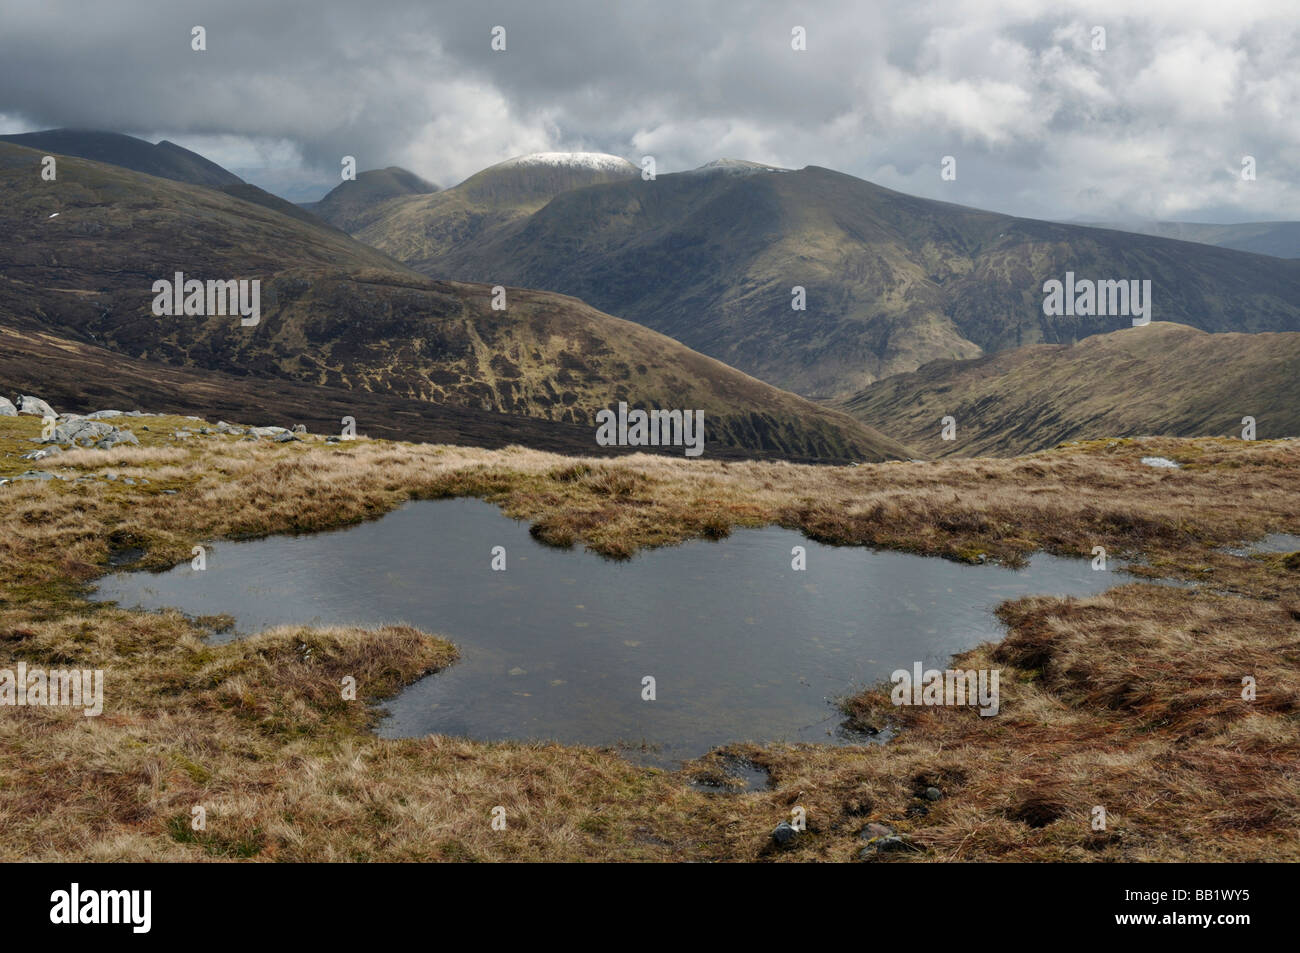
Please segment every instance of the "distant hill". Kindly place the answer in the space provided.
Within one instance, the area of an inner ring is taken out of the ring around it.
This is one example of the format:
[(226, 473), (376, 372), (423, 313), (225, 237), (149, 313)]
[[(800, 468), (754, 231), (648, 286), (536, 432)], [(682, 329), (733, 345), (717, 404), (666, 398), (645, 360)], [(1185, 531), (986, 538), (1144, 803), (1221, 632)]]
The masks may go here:
[[(817, 166), (792, 171), (732, 161), (646, 181), (630, 172), (613, 182), (576, 187), (529, 203), (515, 202), (489, 221), (449, 204), (476, 179), (501, 175), (498, 166), (445, 193), (394, 202), (358, 237), (432, 276), (535, 287), (578, 296), (603, 310), (634, 320), (768, 382), (810, 397), (848, 396), (875, 380), (945, 358), (960, 359), (1036, 343), (1062, 343), (1131, 325), (1131, 316), (1044, 316), (1043, 283), (1073, 270), (1080, 278), (1152, 280), (1154, 320), (1181, 322), (1212, 331), (1300, 331), (1300, 263), (1203, 245), (1096, 228), (1028, 220), (910, 196)], [(792, 288), (806, 289), (806, 310), (792, 310)]]
[[(1255, 416), (1259, 439), (1300, 435), (1300, 333), (1213, 334), (1169, 322), (1154, 323), (1090, 337), (1071, 345), (1034, 345), (972, 360), (931, 362), (916, 371), (878, 381), (839, 405), (931, 456), (1011, 455), (1048, 448), (1067, 440), (1147, 435), (1172, 436), (1240, 436), (1243, 416)], [(957, 440), (941, 440), (941, 418), (950, 415), (957, 421)]]
[[(578, 300), (550, 293), (509, 289), (507, 310), (493, 310), (491, 287), (429, 280), (331, 227), (308, 223), (215, 190), (155, 178), (103, 164), (66, 158), (56, 183), (39, 181), (39, 152), (0, 143), (0, 294), (0, 322), (17, 331), (41, 331), (163, 365), (215, 371), (257, 382), (285, 381), (585, 427), (593, 438), (595, 412), (623, 400), (644, 406), (704, 410), (710, 442), (765, 455), (829, 461), (870, 460), (908, 455), (907, 450), (854, 419), (771, 387), (647, 329), (597, 311)], [(243, 328), (234, 316), (176, 317), (152, 314), (152, 283), (178, 272), (199, 280), (260, 279), (262, 316), (258, 327)]]
[(1230, 224), (1217, 224), (1182, 222), (1128, 222), (1098, 223), (1093, 226), (1206, 244), (1259, 254), (1291, 259), (1300, 258), (1300, 222), (1279, 221)]
[(212, 187), (239, 186), (244, 184), (242, 179), (200, 155), (164, 140), (155, 145), (138, 138), (118, 133), (92, 130), (54, 129), (29, 133), (0, 136), (0, 141), (56, 154), (93, 160), (176, 181)]
[(526, 218), (560, 194), (588, 186), (639, 178), (639, 169), (627, 160), (601, 153), (538, 153), (509, 159), (480, 172), (452, 188), (434, 194), (407, 197), (383, 203), (381, 215), (373, 217), (364, 227), (349, 230), (357, 237), (432, 276), (443, 277), (440, 263), (466, 242), (476, 247), (491, 240), (506, 226)]
[(342, 182), (318, 202), (304, 204), (303, 207), (330, 224), (350, 233), (361, 230), (379, 215), (378, 206), (392, 199), (405, 196), (431, 194), (440, 191), (437, 186), (400, 167), (389, 167), (384, 169), (366, 171), (358, 174), (355, 180)]

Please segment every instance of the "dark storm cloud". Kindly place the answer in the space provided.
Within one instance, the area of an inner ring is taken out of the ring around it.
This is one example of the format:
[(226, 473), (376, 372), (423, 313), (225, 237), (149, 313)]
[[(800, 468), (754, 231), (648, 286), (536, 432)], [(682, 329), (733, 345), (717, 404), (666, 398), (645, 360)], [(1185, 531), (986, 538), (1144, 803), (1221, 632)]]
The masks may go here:
[[(586, 149), (657, 158), (660, 169), (679, 169), (725, 155), (793, 166), (826, 165), (913, 193), (1038, 216), (1300, 217), (1300, 193), (1296, 187), (1300, 59), (1291, 4), (1132, 3), (1025, 1), (1010, 4), (920, 3), (642, 2), (219, 2), (16, 3), (0, 0), (0, 122), (12, 129), (75, 125), (172, 138), (286, 194), (298, 183), (336, 180), (340, 156), (355, 155), (362, 169), (400, 163), (446, 186), (510, 154), (549, 149)], [(1237, 172), (1246, 153), (1258, 160), (1258, 181), (1243, 182)], [(190, 28), (207, 28), (208, 52), (190, 50)], [(957, 181), (939, 180), (942, 156), (957, 157)], [(490, 50), (490, 29), (506, 27), (507, 52)], [(791, 50), (791, 27), (807, 28), (808, 51)], [(1106, 27), (1106, 50), (1091, 49), (1091, 29)]]

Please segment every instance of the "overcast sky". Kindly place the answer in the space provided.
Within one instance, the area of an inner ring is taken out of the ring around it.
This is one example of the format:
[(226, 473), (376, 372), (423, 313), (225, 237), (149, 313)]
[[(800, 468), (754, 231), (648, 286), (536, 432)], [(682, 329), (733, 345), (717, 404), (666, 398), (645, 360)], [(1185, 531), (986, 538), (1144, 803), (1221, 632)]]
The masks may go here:
[[(1300, 27), (1297, 1), (1015, 0), (1000, 3), (911, 0), (903, 3), (700, 0), (469, 2), (146, 0), (0, 0), (0, 132), (20, 132), (59, 126), (108, 129), (186, 145), (265, 188), (298, 200), (314, 198), (337, 182), (341, 155), (355, 155), (361, 170), (400, 164), (446, 187), (510, 155), (543, 150), (606, 151), (635, 161), (652, 153), (661, 172), (690, 168), (723, 156), (788, 166), (823, 165), (910, 193), (1032, 217), (1109, 219), (1139, 217), (1220, 222), (1300, 218)], [(191, 27), (207, 28), (207, 52), (191, 50)], [(956, 181), (939, 177), (944, 155), (956, 157)], [(505, 27), (506, 51), (491, 50), (491, 30)], [(795, 26), (806, 28), (806, 52), (791, 49)], [(1242, 158), (1255, 157), (1256, 180), (1241, 179)], [(1105, 50), (1093, 50), (1093, 27), (1105, 28)]]

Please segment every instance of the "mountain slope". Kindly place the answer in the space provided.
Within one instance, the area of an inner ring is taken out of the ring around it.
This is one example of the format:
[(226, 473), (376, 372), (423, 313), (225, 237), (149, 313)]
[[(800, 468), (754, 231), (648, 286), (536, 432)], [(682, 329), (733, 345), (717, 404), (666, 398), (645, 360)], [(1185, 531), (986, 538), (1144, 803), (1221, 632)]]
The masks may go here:
[(305, 209), (332, 225), (350, 233), (359, 231), (380, 215), (379, 206), (390, 200), (406, 196), (432, 194), (440, 191), (437, 186), (400, 167), (389, 167), (381, 170), (370, 170), (358, 174), (355, 180), (342, 182), (319, 201), (303, 205)]
[(138, 138), (118, 133), (92, 130), (53, 129), (29, 133), (0, 136), (0, 141), (50, 153), (93, 160), (176, 181), (213, 187), (243, 185), (243, 180), (203, 156), (164, 140), (155, 145)]
[[(497, 448), (514, 445), (571, 454), (610, 456), (633, 452), (625, 448), (593, 446), (591, 427), (364, 391), (164, 364), (128, 357), (115, 351), (41, 331), (12, 329), (0, 325), (0, 394), (38, 394), (60, 412), (81, 413), (112, 409), (193, 415), (257, 425), (304, 425), (313, 433), (339, 433), (343, 416), (353, 416), (360, 434), (369, 437)], [(713, 443), (707, 456), (725, 459), (744, 459), (763, 454)], [(637, 452), (655, 452), (654, 448), (637, 448)], [(673, 447), (658, 452), (678, 454)]]
[[(561, 193), (529, 215), (443, 243), (424, 241), (424, 230), (446, 231), (437, 211), (410, 203), (361, 232), (361, 238), (431, 276), (519, 284), (571, 294), (654, 329), (771, 383), (814, 398), (846, 395), (879, 378), (943, 358), (966, 358), (1036, 342), (1062, 342), (1131, 325), (1131, 317), (1045, 317), (1042, 284), (1071, 270), (1083, 278), (1152, 280), (1155, 320), (1173, 320), (1215, 331), (1300, 330), (1300, 264), (1217, 248), (1108, 230), (1027, 220), (904, 195), (828, 169), (774, 170), (733, 165), (723, 170), (701, 170), (585, 187)], [(806, 310), (792, 310), (792, 288), (806, 288)]]
[(510, 159), (482, 171), (454, 187), (435, 194), (402, 198), (386, 202), (364, 227), (349, 230), (360, 239), (412, 265), (427, 265), (419, 269), (430, 276), (443, 277), (436, 264), (462, 244), (489, 242), (502, 228), (529, 216), (559, 194), (592, 185), (631, 180), (639, 175), (636, 166), (618, 157), (596, 153), (538, 153)]
[[(911, 445), (934, 456), (1010, 455), (1048, 448), (1067, 440), (1146, 435), (1173, 436), (1240, 436), (1243, 416), (1255, 416), (1259, 439), (1300, 435), (1300, 333), (1213, 334), (1170, 322), (1155, 323), (1085, 338), (1072, 345), (1034, 345), (972, 360), (932, 362), (914, 372), (878, 381), (838, 406), (872, 421)], [(954, 416), (958, 432), (954, 441), (941, 440), (941, 417)]]
[[(705, 411), (709, 441), (756, 452), (802, 459), (879, 459), (909, 452), (851, 418), (777, 390), (654, 333), (560, 295), (511, 289), (506, 311), (493, 310), (491, 288), (429, 280), (328, 226), (309, 224), (211, 189), (185, 185), (81, 160), (65, 159), (57, 184), (38, 181), (39, 153), (0, 144), (0, 231), (12, 238), (0, 247), (0, 315), (11, 328), (41, 330), (172, 366), (192, 366), (261, 380), (280, 379), (590, 427), (596, 411), (618, 402)], [(236, 316), (174, 317), (153, 315), (153, 282), (180, 273), (201, 280), (260, 279), (261, 324), (243, 328)]]

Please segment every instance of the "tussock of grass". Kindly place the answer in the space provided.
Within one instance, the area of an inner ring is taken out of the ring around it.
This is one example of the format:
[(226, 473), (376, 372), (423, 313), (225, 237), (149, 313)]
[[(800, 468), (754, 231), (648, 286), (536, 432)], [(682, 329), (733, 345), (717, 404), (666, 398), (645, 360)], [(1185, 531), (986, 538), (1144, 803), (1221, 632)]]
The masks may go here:
[[(1024, 458), (830, 468), (637, 456), (581, 461), (512, 447), (499, 452), (378, 442), (277, 444), (200, 439), (171, 448), (161, 426), (144, 433), (144, 447), (67, 453), (39, 465), (73, 478), (119, 467), (152, 482), (20, 482), (0, 489), (0, 663), (105, 668), (109, 703), (98, 719), (59, 709), (0, 709), (0, 858), (344, 860), (857, 859), (863, 824), (884, 821), (907, 836), (914, 849), (879, 856), (882, 861), (1300, 859), (1296, 662), (1300, 661), (1300, 574), (1282, 557), (1233, 557), (1219, 547), (1272, 531), (1300, 530), (1300, 448), (1293, 442), (1133, 440), (1086, 443)], [(609, 751), (541, 744), (487, 744), (440, 737), (386, 741), (372, 735), (376, 703), (455, 657), (447, 641), (399, 625), (374, 630), (281, 628), (219, 647), (204, 640), (216, 620), (188, 620), (177, 612), (141, 613), (83, 602), (77, 587), (109, 569), (110, 553), (139, 550), (139, 566), (173, 566), (205, 539), (324, 529), (374, 517), (410, 499), (477, 495), (532, 523), (534, 537), (555, 545), (583, 545), (608, 557), (776, 522), (832, 543), (884, 546), (951, 558), (1020, 560), (1037, 548), (1090, 557), (1093, 545), (1144, 559), (1144, 572), (1200, 581), (1198, 589), (1132, 584), (1086, 600), (1031, 597), (1002, 606), (1008, 638), (965, 654), (957, 665), (1001, 669), (1002, 713), (987, 719), (970, 709), (893, 708), (885, 690), (866, 691), (844, 703), (856, 722), (899, 730), (889, 743), (853, 747), (736, 745), (727, 753), (768, 769), (772, 789), (728, 796), (697, 791), (690, 777), (636, 767)], [(788, 851), (770, 851), (767, 833), (797, 805), (808, 810), (808, 829)], [(33, 422), (0, 420), (0, 465), (14, 472), (10, 453)], [(1183, 470), (1153, 470), (1138, 461), (1151, 454), (1183, 461)], [(357, 678), (358, 701), (340, 697), (343, 676)], [(491, 830), (491, 809), (506, 807), (507, 831)], [(189, 826), (193, 806), (208, 809), (206, 831)], [(1107, 830), (1091, 830), (1092, 807), (1106, 808)], [(1244, 675), (1259, 685), (1255, 702), (1240, 698)], [(942, 788), (940, 801), (922, 799), (927, 786)]]

